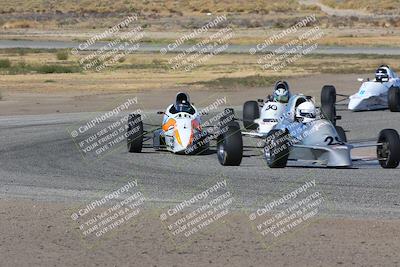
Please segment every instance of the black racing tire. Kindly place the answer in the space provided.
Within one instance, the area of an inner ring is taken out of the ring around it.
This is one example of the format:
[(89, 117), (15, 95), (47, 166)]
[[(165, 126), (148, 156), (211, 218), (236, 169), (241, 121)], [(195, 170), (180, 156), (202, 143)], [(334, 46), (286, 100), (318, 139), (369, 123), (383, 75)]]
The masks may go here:
[(289, 140), (290, 136), (287, 130), (283, 131), (283, 130), (272, 129), (268, 134), (266, 140), (266, 145), (264, 148), (264, 154), (267, 164), (271, 168), (285, 168), (289, 157), (290, 149), (290, 144)]
[(335, 128), (341, 141), (345, 143), (347, 143), (347, 137), (345, 132), (343, 128), (339, 126), (335, 126)]
[(398, 87), (392, 87), (389, 89), (388, 96), (388, 102), (389, 110), (393, 112), (400, 112), (400, 88)]
[(334, 86), (330, 85), (324, 85), (321, 91), (321, 105), (328, 105), (335, 104), (336, 102), (336, 90)]
[(259, 105), (257, 101), (248, 101), (244, 103), (243, 108), (243, 121), (244, 127), (248, 130), (255, 130), (259, 127), (258, 126), (255, 122), (254, 124), (254, 120), (259, 118), (260, 116), (260, 114)]
[(377, 155), (380, 165), (384, 168), (397, 168), (400, 162), (400, 139), (399, 135), (397, 131), (393, 129), (384, 129), (379, 133), (378, 142), (383, 144), (377, 146)]
[(128, 117), (127, 139), (127, 144), (128, 152), (133, 153), (139, 153), (142, 151), (143, 143), (143, 134), (144, 132), (142, 119), (140, 114), (130, 114)]
[(331, 121), (334, 126), (336, 126), (336, 105), (335, 107), (336, 101), (336, 90), (334, 86), (330, 85), (324, 85), (321, 91), (321, 111), (323, 115), (327, 120)]
[(321, 110), (323, 118), (330, 121), (335, 127), (336, 125), (336, 107), (334, 103), (330, 103), (332, 104), (326, 104), (321, 106)]
[(217, 140), (217, 156), (219, 161), (221, 165), (226, 166), (239, 166), (241, 163), (243, 155), (243, 142), (241, 133), (239, 125), (230, 124), (232, 125), (227, 125), (220, 130), (222, 131)]

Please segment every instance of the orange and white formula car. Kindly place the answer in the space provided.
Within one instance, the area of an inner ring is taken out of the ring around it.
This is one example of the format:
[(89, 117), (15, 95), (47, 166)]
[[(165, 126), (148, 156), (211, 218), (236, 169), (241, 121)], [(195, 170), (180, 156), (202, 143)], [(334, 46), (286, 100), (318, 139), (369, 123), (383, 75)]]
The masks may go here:
[(158, 112), (158, 114), (163, 114), (162, 126), (150, 132), (145, 132), (143, 128), (143, 123), (140, 114), (130, 114), (128, 118), (128, 126), (127, 139), (128, 151), (132, 153), (137, 153), (142, 151), (143, 143), (148, 140), (153, 139), (153, 148), (157, 150), (161, 150), (165, 149), (171, 152), (181, 154), (196, 154), (206, 152), (209, 146), (208, 133), (201, 128), (201, 115), (196, 108), (190, 101), (188, 93), (178, 93), (176, 97), (176, 101), (167, 108), (165, 112)]

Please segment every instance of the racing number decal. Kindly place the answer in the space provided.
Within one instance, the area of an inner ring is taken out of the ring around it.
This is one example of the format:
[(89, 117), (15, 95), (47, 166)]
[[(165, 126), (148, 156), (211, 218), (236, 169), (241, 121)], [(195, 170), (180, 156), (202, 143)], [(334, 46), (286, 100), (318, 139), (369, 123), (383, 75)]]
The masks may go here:
[(271, 110), (269, 109), (277, 110), (277, 106), (272, 104), (273, 105), (268, 105), (266, 108), (266, 110)]
[(325, 138), (324, 142), (326, 142), (328, 146), (329, 145), (341, 145), (345, 144), (338, 138), (340, 137), (335, 137), (335, 138), (331, 136), (329, 136)]

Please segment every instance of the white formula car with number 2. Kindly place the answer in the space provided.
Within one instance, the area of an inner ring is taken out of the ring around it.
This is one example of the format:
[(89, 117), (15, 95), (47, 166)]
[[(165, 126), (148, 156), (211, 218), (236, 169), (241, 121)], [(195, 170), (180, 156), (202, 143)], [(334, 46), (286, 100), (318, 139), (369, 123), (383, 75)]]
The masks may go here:
[[(308, 163), (312, 166), (316, 166), (338, 168), (352, 167), (354, 161), (363, 161), (378, 160), (380, 164), (383, 168), (396, 168), (400, 162), (400, 138), (398, 132), (392, 129), (385, 129), (380, 132), (377, 141), (358, 143), (347, 143), (347, 138), (343, 128), (336, 126), (329, 120), (323, 118), (321, 111), (316, 108), (314, 102), (311, 97), (306, 96), (300, 95), (291, 96), (283, 117), (265, 137), (264, 156), (269, 167), (274, 168), (283, 168), (287, 166), (288, 161), (294, 161)], [(372, 158), (357, 158), (353, 159), (351, 156), (351, 150), (364, 147), (376, 147), (376, 157)], [(223, 151), (226, 158), (234, 149), (230, 147), (224, 147)], [(243, 147), (237, 147), (236, 150), (243, 151)]]

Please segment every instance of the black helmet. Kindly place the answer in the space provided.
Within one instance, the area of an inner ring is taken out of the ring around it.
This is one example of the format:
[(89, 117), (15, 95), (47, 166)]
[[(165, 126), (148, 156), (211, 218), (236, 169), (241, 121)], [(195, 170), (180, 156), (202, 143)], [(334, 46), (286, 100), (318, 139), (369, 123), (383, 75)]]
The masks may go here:
[(189, 95), (186, 93), (181, 92), (177, 94), (176, 99), (174, 106), (177, 112), (189, 112), (191, 107)]
[(377, 82), (387, 82), (389, 79), (389, 67), (385, 65), (381, 65), (376, 71), (375, 74), (375, 78)]

